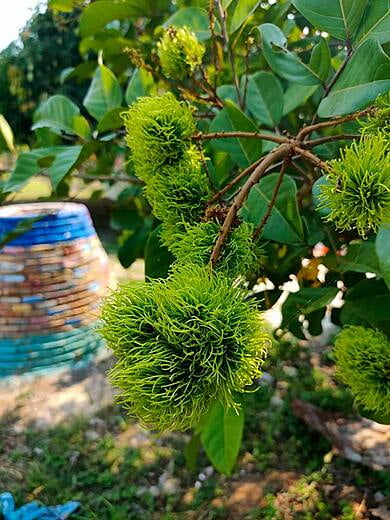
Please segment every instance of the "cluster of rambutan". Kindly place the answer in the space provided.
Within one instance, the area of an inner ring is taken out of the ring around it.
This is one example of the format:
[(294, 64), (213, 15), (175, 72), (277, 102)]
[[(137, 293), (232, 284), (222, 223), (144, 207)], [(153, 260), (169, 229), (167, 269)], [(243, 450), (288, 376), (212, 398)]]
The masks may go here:
[(136, 174), (145, 181), (145, 194), (163, 227), (162, 238), (176, 258), (168, 278), (123, 285), (106, 300), (102, 309), (102, 333), (118, 359), (110, 374), (111, 380), (121, 391), (122, 403), (147, 427), (160, 430), (189, 428), (195, 424), (217, 399), (226, 407), (237, 407), (235, 394), (246, 389), (259, 376), (271, 340), (255, 304), (247, 299), (242, 284), (234, 282), (259, 263), (256, 247), (252, 240), (252, 225), (237, 223), (215, 268), (209, 265), (211, 251), (219, 233), (221, 208), (206, 212), (206, 206), (211, 194), (208, 178), (202, 167), (201, 153), (191, 140), (196, 131), (191, 108), (187, 104), (177, 101), (171, 93), (159, 96), (139, 98), (124, 116), (128, 143)]

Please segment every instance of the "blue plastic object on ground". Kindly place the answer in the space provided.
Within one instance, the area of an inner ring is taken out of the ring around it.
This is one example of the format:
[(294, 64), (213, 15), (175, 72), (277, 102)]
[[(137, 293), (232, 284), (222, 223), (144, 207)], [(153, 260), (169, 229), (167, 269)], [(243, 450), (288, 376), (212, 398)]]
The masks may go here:
[(5, 492), (0, 495), (0, 512), (2, 513), (4, 520), (63, 520), (67, 518), (80, 507), (80, 503), (76, 501), (70, 501), (62, 505), (52, 506), (42, 506), (37, 502), (31, 502), (16, 510), (14, 500), (12, 494), (8, 492)]

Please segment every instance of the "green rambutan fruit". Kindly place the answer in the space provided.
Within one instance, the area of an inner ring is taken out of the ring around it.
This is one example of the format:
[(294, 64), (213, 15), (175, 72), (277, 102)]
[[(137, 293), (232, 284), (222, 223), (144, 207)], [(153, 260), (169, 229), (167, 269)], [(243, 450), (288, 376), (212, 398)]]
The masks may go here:
[(157, 52), (163, 73), (166, 77), (178, 80), (182, 80), (186, 77), (192, 74), (197, 66), (201, 65), (203, 56), (205, 52), (205, 48), (198, 40), (195, 34), (186, 27), (177, 28), (169, 27), (164, 33), (157, 45)]
[(326, 182), (321, 185), (319, 198), (320, 202), (319, 208), (329, 211), (326, 220), (333, 222), (338, 229), (343, 230), (356, 229), (361, 236), (365, 237), (368, 230), (376, 231), (381, 224), (390, 221), (390, 165), (389, 144), (381, 133), (374, 135), (368, 135), (341, 152), (341, 158), (329, 162), (331, 170), (326, 177)]
[(361, 131), (362, 135), (373, 135), (381, 133), (389, 146), (390, 142), (390, 92), (389, 92), (378, 97), (375, 103), (376, 110), (373, 114), (368, 116), (366, 120), (360, 122), (361, 126)]
[[(201, 266), (206, 266), (209, 262), (212, 251), (220, 231), (220, 224), (213, 219), (193, 225), (189, 224), (175, 234), (162, 232), (162, 237), (165, 243), (181, 264), (193, 264)], [(248, 223), (241, 223), (231, 230), (228, 237), (215, 268), (218, 271), (224, 272), (228, 276), (234, 279), (254, 272), (260, 267), (263, 256), (262, 251), (252, 240), (253, 230), (253, 226)]]
[(123, 116), (127, 134), (126, 141), (129, 146), (137, 175), (146, 182), (163, 168), (177, 166), (181, 161), (188, 162), (188, 151), (191, 146), (189, 139), (196, 132), (196, 128), (191, 109), (186, 103), (178, 101), (171, 93), (166, 93), (160, 96), (142, 97), (137, 100)]
[(211, 193), (208, 179), (202, 170), (199, 152), (194, 148), (190, 148), (186, 154), (186, 160), (182, 160), (179, 164), (169, 167), (165, 167), (148, 182), (146, 186), (146, 195), (153, 209), (154, 215), (165, 223), (177, 224), (182, 221), (187, 222), (192, 222), (198, 220), (203, 213), (207, 201), (211, 197)]
[(118, 359), (109, 376), (113, 384), (120, 388), (120, 400), (144, 426), (161, 431), (188, 428), (196, 424), (215, 400), (219, 400), (224, 406), (238, 408), (234, 393), (244, 391), (259, 376), (271, 340), (260, 314), (251, 301), (245, 300), (245, 292), (237, 287), (233, 287), (229, 278), (210, 269), (189, 265), (175, 268), (169, 278), (127, 284), (114, 291), (105, 301), (102, 308), (102, 334)]
[(390, 342), (386, 336), (380, 332), (360, 326), (350, 326), (343, 329), (336, 338), (334, 349), (334, 357), (336, 364), (336, 374), (351, 390), (354, 396), (356, 404), (364, 409), (386, 416), (390, 416)]

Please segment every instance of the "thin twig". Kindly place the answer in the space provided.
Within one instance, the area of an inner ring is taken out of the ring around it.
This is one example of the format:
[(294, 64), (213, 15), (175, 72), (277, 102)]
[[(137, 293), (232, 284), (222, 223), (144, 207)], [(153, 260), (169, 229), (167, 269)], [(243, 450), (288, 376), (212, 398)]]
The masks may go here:
[(305, 141), (305, 146), (312, 148), (320, 145), (335, 141), (343, 140), (347, 140), (360, 139), (362, 136), (359, 134), (340, 134), (342, 135), (338, 135), (328, 136), (316, 139), (310, 140), (306, 142)]
[(241, 180), (251, 173), (258, 165), (262, 162), (263, 158), (261, 158), (249, 166), (241, 172), (235, 177), (226, 185), (221, 189), (207, 202), (208, 207), (218, 200), (222, 198), (222, 196), (226, 193)]
[(303, 157), (310, 161), (314, 165), (322, 170), (327, 171), (329, 170), (329, 167), (327, 163), (323, 161), (317, 156), (309, 151), (301, 148), (297, 146), (294, 146), (294, 150)]
[(258, 183), (258, 182), (265, 173), (268, 167), (278, 160), (285, 157), (291, 153), (293, 145), (285, 143), (270, 152), (261, 162), (252, 173), (235, 198), (227, 214), (212, 252), (210, 260), (213, 266), (215, 265), (219, 257), (221, 250), (228, 235), (233, 222), (239, 210), (246, 200), (252, 187)]
[(292, 141), (288, 138), (283, 136), (278, 136), (271, 134), (266, 134), (254, 132), (238, 131), (234, 131), (230, 132), (224, 132), (202, 133), (197, 134), (192, 137), (192, 140), (199, 141), (214, 139), (229, 138), (237, 138), (260, 139), (265, 140), (273, 142), (280, 144), (286, 143), (290, 143)]
[(355, 120), (359, 118), (367, 115), (373, 112), (374, 108), (370, 107), (359, 112), (335, 119), (318, 123), (304, 127), (297, 135), (297, 140), (303, 140), (305, 136), (306, 136), (313, 132), (324, 128), (333, 127), (349, 121)]
[[(324, 92), (324, 93), (321, 99), (323, 99), (328, 96), (328, 95), (344, 70), (350, 59), (353, 53), (352, 48), (348, 48), (346, 57), (341, 65), (334, 75), (332, 79), (329, 84), (325, 87)], [(316, 121), (318, 116), (318, 115), (317, 109), (313, 116), (311, 123), (312, 126)]]
[(214, 76), (213, 80), (214, 86), (214, 90), (216, 93), (217, 86), (217, 82), (218, 60), (218, 56), (217, 41), (215, 31), (215, 15), (214, 11), (215, 7), (215, 0), (209, 0), (209, 7), (208, 11), (209, 21), (209, 26), (211, 35), (212, 47), (212, 57), (214, 68)]
[(225, 50), (227, 51), (230, 63), (232, 74), (237, 96), (238, 103), (241, 109), (243, 108), (242, 98), (240, 90), (238, 77), (235, 65), (234, 53), (230, 45), (229, 36), (227, 25), (227, 15), (226, 11), (223, 7), (221, 0), (217, 0), (217, 3), (220, 15), (221, 21), (222, 34), (224, 39), (225, 46)]
[(249, 37), (248, 37), (245, 43), (246, 54), (245, 55), (245, 75), (243, 93), (243, 109), (245, 109), (246, 103), (248, 86), (249, 78), (249, 62), (250, 42)]
[(272, 196), (267, 208), (266, 212), (263, 217), (259, 225), (255, 230), (252, 237), (255, 242), (263, 231), (271, 214), (277, 198), (283, 179), (289, 160), (287, 157), (283, 161), (277, 181), (274, 188)]
[(127, 182), (131, 184), (144, 185), (144, 182), (140, 179), (134, 176), (122, 175), (103, 175), (97, 176), (89, 174), (73, 173), (71, 177), (79, 178), (84, 180), (99, 181), (118, 181)]

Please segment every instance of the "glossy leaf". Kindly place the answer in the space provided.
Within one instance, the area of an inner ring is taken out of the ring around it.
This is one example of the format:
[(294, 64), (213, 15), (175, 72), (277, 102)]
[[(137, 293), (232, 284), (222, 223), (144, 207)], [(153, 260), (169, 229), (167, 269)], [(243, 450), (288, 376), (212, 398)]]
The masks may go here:
[(160, 13), (163, 8), (167, 6), (168, 2), (164, 0), (99, 0), (88, 5), (83, 11), (80, 20), (80, 32), (83, 37), (93, 35), (102, 29), (110, 22), (116, 20), (126, 20), (130, 18), (145, 16), (153, 16)]
[(331, 66), (331, 56), (329, 47), (326, 40), (321, 37), (319, 43), (315, 45), (312, 51), (310, 62), (310, 67), (318, 76), (321, 80), (325, 81), (329, 74)]
[(88, 121), (81, 115), (78, 106), (73, 103), (70, 99), (62, 95), (55, 95), (48, 98), (37, 110), (34, 115), (34, 124), (32, 127), (33, 130), (40, 128), (48, 128), (55, 133), (61, 135), (65, 133), (79, 136), (85, 139), (89, 138), (91, 133)]
[(125, 99), (127, 104), (130, 105), (139, 97), (149, 95), (155, 90), (155, 86), (152, 74), (144, 69), (135, 69), (129, 81), (125, 94)]
[[(257, 139), (234, 138), (213, 139), (212, 146), (216, 149), (228, 152), (234, 162), (241, 167), (247, 167), (260, 157), (261, 151), (261, 141)], [(256, 132), (258, 130), (255, 124), (231, 101), (227, 99), (225, 108), (221, 110), (211, 123), (210, 128), (210, 132), (245, 131)]]
[(216, 469), (222, 473), (230, 475), (235, 464), (241, 443), (244, 421), (244, 414), (242, 409), (238, 412), (231, 408), (226, 409), (218, 402), (214, 404), (205, 421), (201, 433), (201, 440), (204, 448), (210, 460)]
[(124, 111), (124, 107), (119, 107), (111, 110), (105, 114), (98, 124), (97, 129), (100, 133), (109, 131), (117, 129), (123, 126), (123, 121), (121, 115)]
[(125, 229), (132, 230), (136, 230), (140, 228), (143, 224), (143, 217), (135, 210), (131, 210), (127, 208), (123, 209), (121, 208), (113, 210), (110, 216), (110, 227), (115, 230), (121, 230)]
[(342, 40), (351, 39), (353, 34), (356, 30), (361, 22), (364, 11), (369, 0), (293, 0), (293, 4), (313, 26), (327, 32), (333, 36)]
[(16, 162), (15, 167), (5, 187), (5, 191), (15, 191), (21, 188), (25, 183), (44, 169), (51, 179), (54, 189), (60, 180), (71, 170), (81, 154), (82, 146), (74, 146), (70, 147), (62, 146), (57, 147), (53, 147), (37, 149), (29, 152), (24, 152), (19, 155)]
[(11, 152), (15, 151), (14, 140), (14, 135), (11, 127), (5, 117), (1, 114), (0, 115), (0, 133), (3, 138), (6, 145)]
[(128, 268), (136, 259), (144, 257), (144, 252), (147, 239), (148, 238), (149, 228), (146, 224), (138, 229), (127, 238), (125, 239), (118, 252), (118, 258), (123, 267)]
[(294, 83), (298, 83), (304, 85), (316, 85), (320, 83), (320, 78), (305, 64), (301, 61), (297, 54), (290, 52), (287, 48), (287, 39), (279, 27), (270, 23), (266, 23), (259, 26), (258, 28), (261, 36), (263, 53), (269, 65), (273, 71), (283, 78)]
[(82, 150), (82, 146), (73, 146), (69, 147), (64, 147), (65, 149), (56, 155), (54, 160), (51, 166), (46, 170), (50, 178), (54, 190), (67, 173), (69, 173), (77, 161), (79, 157)]
[(375, 100), (379, 94), (386, 92), (390, 89), (390, 59), (376, 40), (368, 40), (358, 48), (335, 84), (330, 93), (320, 104), (318, 112), (320, 117), (331, 117), (351, 113), (365, 107)]
[(338, 293), (338, 287), (320, 287), (318, 288), (309, 287), (305, 288), (301, 288), (298, 292), (290, 293), (282, 307), (283, 318), (281, 327), (292, 331), (297, 338), (304, 338), (301, 322), (299, 320), (299, 315), (304, 315), (309, 321), (309, 332), (314, 335), (318, 335), (323, 331), (320, 323), (326, 306), (329, 305)]
[(379, 262), (380, 267), (380, 271), (387, 285), (390, 290), (390, 224), (383, 224), (380, 228), (377, 235), (375, 244), (376, 252)]
[(211, 34), (209, 27), (209, 20), (207, 11), (205, 9), (198, 7), (185, 7), (178, 10), (170, 17), (165, 21), (164, 25), (165, 29), (171, 26), (176, 27), (181, 27), (185, 26), (192, 30), (196, 35), (198, 39), (202, 41), (210, 38)]
[(283, 90), (279, 80), (271, 73), (261, 71), (249, 76), (247, 95), (247, 108), (259, 122), (273, 128), (278, 125), (283, 115)]
[(145, 249), (145, 276), (148, 278), (166, 278), (170, 267), (174, 260), (174, 258), (167, 248), (161, 243), (161, 224), (150, 233)]
[(108, 111), (121, 106), (123, 96), (121, 88), (117, 79), (110, 69), (103, 65), (100, 65), (96, 70), (88, 91), (84, 99), (83, 103), (87, 110), (96, 120), (100, 121), (105, 116)]
[(380, 267), (377, 254), (375, 248), (375, 243), (371, 241), (356, 241), (358, 242), (353, 242), (348, 245), (347, 253), (343, 256), (330, 254), (325, 256), (323, 260), (324, 265), (333, 271), (342, 272), (356, 272), (365, 273), (369, 272), (379, 274), (380, 276)]
[[(287, 244), (293, 244), (302, 243), (304, 239), (304, 235), (303, 226), (297, 203), (297, 192), (296, 185), (293, 179), (285, 174), (275, 203), (262, 235), (262, 239), (270, 240)], [(275, 185), (279, 175), (277, 172), (266, 176), (255, 186), (253, 187), (241, 213), (244, 220), (258, 226), (266, 212), (273, 195)]]
[(343, 325), (359, 325), (381, 329), (385, 332), (390, 333), (390, 318), (389, 314), (390, 302), (390, 293), (384, 281), (375, 279), (368, 279), (362, 281), (347, 291), (345, 298), (345, 303), (341, 310), (341, 320)]
[(255, 11), (259, 5), (261, 0), (238, 0), (232, 15), (230, 19), (229, 32), (233, 33), (238, 30)]
[(310, 86), (301, 85), (295, 84), (290, 84), (284, 94), (284, 100), (283, 115), (288, 114), (303, 104), (316, 92), (319, 87), (318, 85)]
[(375, 38), (382, 44), (390, 41), (390, 6), (388, 0), (368, 0), (366, 9), (354, 38), (355, 42), (363, 42), (370, 38)]

